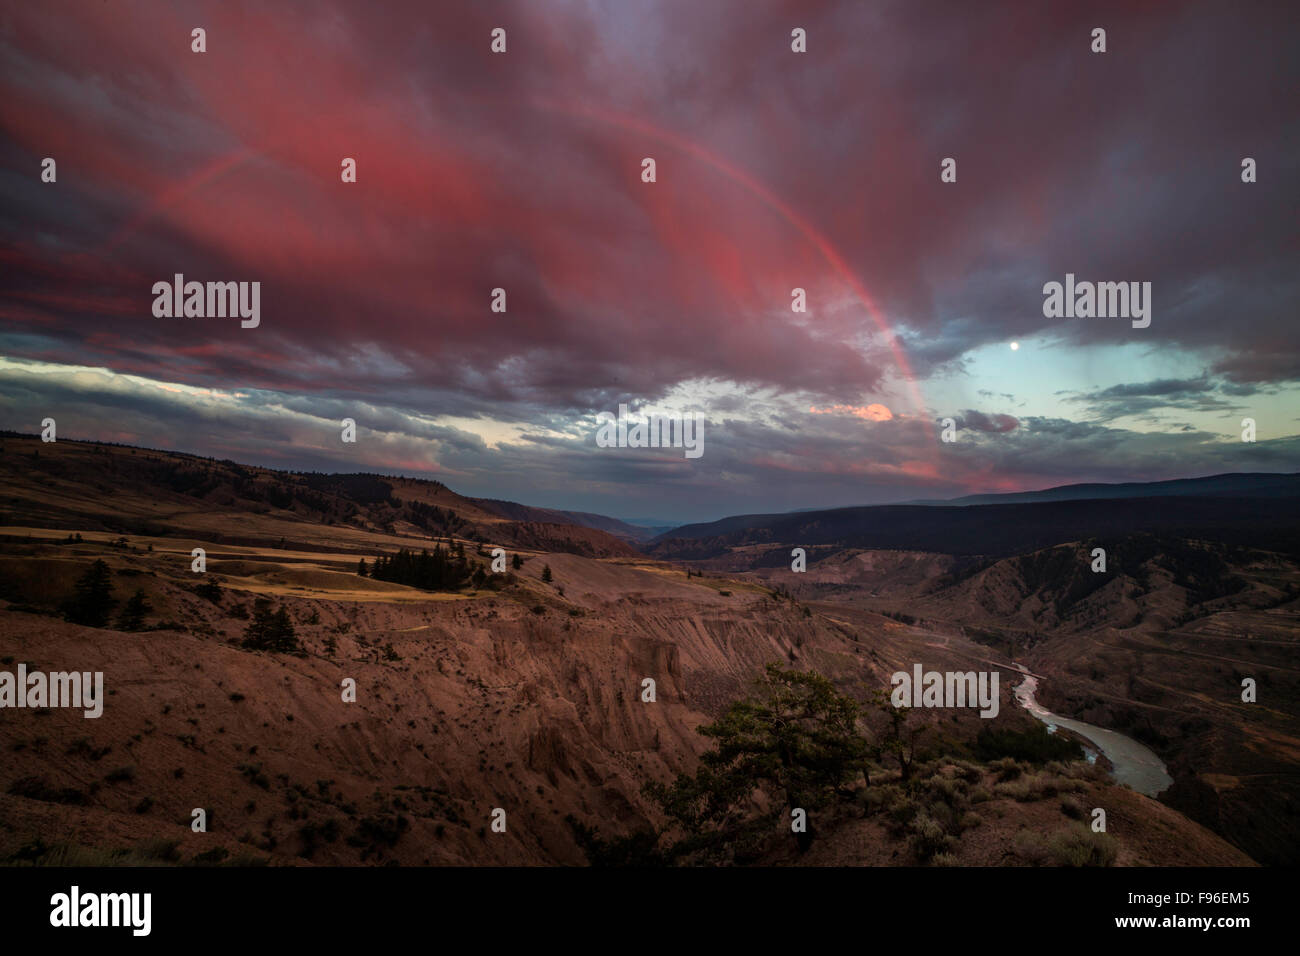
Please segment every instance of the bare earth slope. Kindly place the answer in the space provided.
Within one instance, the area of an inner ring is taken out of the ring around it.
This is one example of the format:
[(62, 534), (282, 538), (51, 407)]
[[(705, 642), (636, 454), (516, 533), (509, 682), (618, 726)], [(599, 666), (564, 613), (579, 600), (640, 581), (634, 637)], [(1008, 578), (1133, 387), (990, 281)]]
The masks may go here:
[[(1006, 664), (1002, 650), (947, 631), (889, 620), (861, 601), (793, 601), (753, 575), (711, 570), (696, 573), (645, 557), (598, 529), (511, 521), (488, 514), (438, 484), (359, 476), (292, 476), (154, 452), (73, 444), (47, 447), (6, 438), (0, 456), (0, 669), (103, 671), (108, 698), (98, 720), (60, 708), (0, 710), (0, 861), (49, 861), (126, 849), (185, 862), (568, 864), (584, 862), (566, 816), (611, 835), (627, 834), (656, 819), (642, 786), (692, 768), (708, 741), (695, 731), (742, 694), (767, 662), (816, 669), (856, 697), (888, 686), (889, 673), (917, 662), (939, 669)], [(1182, 816), (1096, 778), (1078, 778), (1078, 797), (1119, 809), (1120, 864), (1249, 863), (1248, 857)], [(960, 848), (959, 862), (1042, 863), (1036, 847), (1069, 822), (1045, 785), (1032, 794), (1002, 792), (990, 781), (992, 798)], [(356, 574), (357, 561), (452, 538), (480, 564), (498, 542), (523, 564), (479, 588), (429, 592)], [(83, 627), (61, 619), (57, 607), (96, 559), (107, 562), (119, 603), (139, 588), (150, 606), (143, 631)], [(825, 821), (817, 856), (787, 862), (915, 862), (899, 838), (849, 818)], [(905, 560), (826, 564), (835, 587), (851, 592), (855, 572), (879, 577), (878, 595), (904, 593), (952, 567), (947, 559), (913, 554)], [(246, 650), (239, 645), (258, 597), (285, 609), (304, 651), (299, 655)], [(929, 712), (936, 747), (962, 748), (988, 723), (962, 710)], [(1006, 681), (998, 726), (1025, 726)], [(189, 570), (193, 547), (209, 551), (206, 575)], [(190, 830), (195, 808), (207, 810), (207, 834)], [(506, 833), (488, 829), (497, 808), (506, 812)], [(194, 591), (200, 581), (220, 587), (205, 598)], [(654, 681), (654, 702), (642, 699), (647, 679)]]

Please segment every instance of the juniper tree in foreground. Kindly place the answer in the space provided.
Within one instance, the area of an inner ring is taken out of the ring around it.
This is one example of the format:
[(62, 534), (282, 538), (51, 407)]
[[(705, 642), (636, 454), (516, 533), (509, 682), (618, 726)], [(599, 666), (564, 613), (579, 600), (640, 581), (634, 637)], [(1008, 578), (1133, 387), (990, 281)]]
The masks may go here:
[(902, 780), (906, 782), (910, 780), (921, 738), (929, 728), (925, 725), (908, 722), (913, 708), (893, 706), (888, 692), (880, 691), (873, 696), (873, 704), (886, 718), (886, 727), (882, 739), (875, 749), (874, 755), (890, 754), (898, 761)]
[[(651, 783), (645, 793), (659, 804), (674, 827), (681, 830), (685, 837), (666, 851), (671, 857), (738, 862), (755, 859), (774, 834), (789, 830), (792, 810), (799, 808), (808, 813), (808, 832), (798, 835), (801, 849), (808, 848), (815, 834), (811, 819), (815, 810), (827, 806), (867, 769), (871, 747), (858, 726), (861, 713), (858, 702), (836, 691), (833, 684), (820, 674), (784, 669), (780, 664), (768, 664), (753, 695), (733, 703), (718, 721), (700, 728), (701, 733), (715, 740), (714, 748), (704, 754), (695, 774), (680, 774), (671, 785)], [(755, 809), (755, 791), (765, 795), (767, 810)]]

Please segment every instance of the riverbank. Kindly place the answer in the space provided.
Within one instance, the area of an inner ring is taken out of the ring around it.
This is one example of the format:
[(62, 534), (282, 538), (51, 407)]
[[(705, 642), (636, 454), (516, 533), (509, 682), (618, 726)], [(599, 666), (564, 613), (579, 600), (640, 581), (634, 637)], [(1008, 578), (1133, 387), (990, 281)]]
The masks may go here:
[(1035, 698), (1038, 679), (1029, 674), (1022, 665), (1017, 665), (1024, 675), (1022, 682), (1014, 688), (1014, 696), (1020, 705), (1047, 726), (1050, 732), (1064, 734), (1079, 741), (1091, 758), (1109, 772), (1118, 783), (1126, 784), (1139, 793), (1154, 797), (1172, 785), (1173, 781), (1164, 764), (1153, 751), (1136, 741), (1119, 733), (1081, 721), (1055, 714), (1038, 704)]

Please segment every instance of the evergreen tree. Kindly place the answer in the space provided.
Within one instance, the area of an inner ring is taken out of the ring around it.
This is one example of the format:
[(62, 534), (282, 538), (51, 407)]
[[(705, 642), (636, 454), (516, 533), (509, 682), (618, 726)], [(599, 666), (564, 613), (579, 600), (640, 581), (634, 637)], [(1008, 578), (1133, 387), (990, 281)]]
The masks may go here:
[(287, 653), (299, 650), (299, 646), (293, 624), (285, 608), (281, 606), (277, 611), (272, 620), (271, 633), (272, 650)]
[[(719, 720), (699, 729), (716, 743), (703, 757), (695, 774), (680, 774), (672, 785), (652, 783), (645, 789), (686, 837), (670, 851), (676, 856), (702, 855), (710, 859), (742, 861), (758, 852), (794, 808), (803, 808), (809, 815), (829, 802), (867, 768), (872, 748), (857, 726), (862, 711), (855, 700), (838, 693), (830, 681), (816, 673), (785, 670), (778, 664), (769, 664), (755, 694), (732, 704)], [(767, 795), (766, 812), (754, 811), (753, 794), (757, 790)], [(800, 835), (800, 846), (805, 849), (814, 837), (810, 819), (808, 832)]]
[(253, 612), (244, 632), (243, 647), (251, 649), (266, 649), (269, 643), (270, 625), (272, 615), (271, 602), (267, 597), (257, 597), (254, 602)]
[(545, 583), (551, 583), (553, 579), (552, 572), (549, 565), (545, 565), (540, 579)]
[(118, 630), (137, 631), (144, 629), (144, 616), (153, 609), (147, 600), (142, 589), (137, 589), (131, 598), (127, 601), (119, 615), (118, 622)]
[(277, 611), (272, 612), (270, 599), (264, 597), (260, 597), (255, 600), (252, 618), (246, 628), (242, 646), (248, 649), (287, 653), (296, 652), (300, 650), (293, 625), (285, 608), (281, 606)]
[(523, 565), (523, 561), (521, 557), (518, 553), (512, 555), (511, 563), (514, 570), (520, 570)]
[(461, 547), (459, 554), (453, 549), (444, 550), (439, 543), (433, 551), (423, 550), (418, 554), (403, 548), (395, 554), (376, 558), (370, 575), (374, 578), (428, 590), (453, 590), (464, 586), (471, 573), (470, 564)]
[(363, 577), (368, 576), (368, 570), (364, 557), (359, 562), (357, 569), (357, 574)]
[(109, 566), (101, 559), (97, 559), (74, 584), (74, 595), (64, 602), (63, 609), (66, 621), (92, 627), (106, 627), (117, 601), (112, 596), (113, 587)]

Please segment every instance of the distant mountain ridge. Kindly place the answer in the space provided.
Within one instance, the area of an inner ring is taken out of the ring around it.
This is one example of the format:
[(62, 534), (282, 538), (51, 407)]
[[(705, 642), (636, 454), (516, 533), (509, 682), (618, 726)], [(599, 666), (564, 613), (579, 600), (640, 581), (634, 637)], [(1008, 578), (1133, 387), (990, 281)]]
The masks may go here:
[(471, 498), (474, 503), (487, 510), (514, 521), (538, 522), (556, 524), (573, 524), (606, 532), (622, 539), (633, 542), (649, 540), (653, 535), (652, 529), (636, 526), (614, 518), (592, 513), (557, 510), (530, 506), (515, 502), (496, 499)]
[[(433, 540), (456, 537), (479, 543), (586, 555), (630, 557), (637, 554), (637, 529), (605, 516), (537, 509), (511, 502), (493, 502), (461, 496), (439, 481), (364, 473), (333, 474), (285, 471), (172, 451), (67, 439), (46, 444), (36, 436), (0, 431), (0, 486), (5, 488), (0, 524), (24, 524), (148, 535), (185, 528), (210, 535), (212, 539), (282, 547), (308, 543), (325, 533), (337, 539), (339, 548), (352, 536), (387, 535), (390, 547), (423, 547)], [(104, 506), (105, 494), (112, 492), (113, 507)]]
[(907, 505), (934, 505), (959, 506), (1096, 499), (1179, 496), (1185, 495), (1211, 497), (1222, 495), (1237, 495), (1255, 497), (1300, 496), (1300, 473), (1226, 473), (1212, 476), (1149, 482), (1101, 483), (1082, 483), (1059, 486), (1036, 491), (969, 495), (953, 499), (920, 499), (903, 503)]
[(755, 527), (784, 524), (797, 519), (812, 520), (812, 516), (885, 509), (961, 507), (1042, 503), (1089, 500), (1104, 500), (1183, 496), (1202, 497), (1237, 497), (1260, 498), (1300, 497), (1300, 473), (1228, 473), (1214, 476), (1153, 482), (1105, 483), (1080, 483), (1027, 492), (971, 495), (949, 500), (937, 499), (916, 500), (898, 504), (851, 506), (833, 509), (800, 509), (795, 511), (728, 516), (714, 521), (690, 523), (664, 532), (655, 538), (655, 542), (677, 538), (699, 538), (730, 534)]
[(664, 559), (700, 560), (721, 556), (739, 548), (813, 546), (843, 549), (922, 551), (958, 555), (1006, 556), (1074, 541), (1147, 532), (1208, 539), (1287, 552), (1300, 551), (1300, 497), (1273, 496), (1205, 497), (1171, 495), (1150, 497), (1094, 499), (966, 506), (912, 505), (871, 506), (772, 516), (743, 516), (679, 528), (650, 542), (649, 553)]

